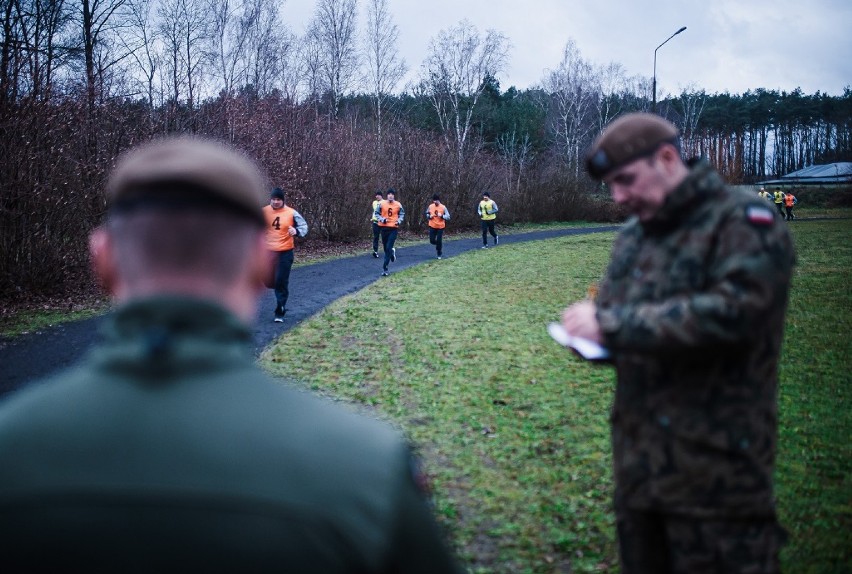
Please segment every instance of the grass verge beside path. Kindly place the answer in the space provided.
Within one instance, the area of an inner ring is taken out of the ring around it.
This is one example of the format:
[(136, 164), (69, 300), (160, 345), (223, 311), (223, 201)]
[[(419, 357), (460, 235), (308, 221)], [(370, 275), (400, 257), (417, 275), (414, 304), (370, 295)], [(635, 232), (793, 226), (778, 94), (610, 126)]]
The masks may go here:
[(451, 530), (461, 555), (474, 572), (515, 572), (553, 570), (572, 562), (577, 572), (608, 565), (615, 553), (609, 508), (610, 484), (607, 414), (612, 388), (612, 372), (577, 361), (549, 339), (543, 324), (557, 317), (565, 301), (582, 296), (607, 258), (613, 234), (607, 233), (473, 252), (401, 272), (331, 306), (317, 318), (301, 326), (262, 356), (272, 373), (304, 379), (314, 389), (342, 400), (374, 406), (381, 416), (396, 422), (419, 445), (434, 486), (437, 511)]
[[(432, 481), (437, 515), (449, 530), (458, 553), (471, 572), (616, 572), (617, 568), (611, 481), (608, 417), (614, 380), (611, 369), (581, 362), (552, 342), (543, 328), (568, 302), (580, 298), (605, 269), (613, 233), (563, 238), (472, 252), (402, 271), (332, 305), (320, 315), (287, 333), (261, 356), (262, 364), (274, 374), (299, 379), (309, 388), (397, 424), (418, 447)], [(781, 368), (778, 494), (781, 519), (792, 535), (782, 555), (785, 572), (830, 573), (850, 569), (850, 445), (849, 378), (852, 248), (852, 228), (846, 220), (793, 224), (799, 254)]]

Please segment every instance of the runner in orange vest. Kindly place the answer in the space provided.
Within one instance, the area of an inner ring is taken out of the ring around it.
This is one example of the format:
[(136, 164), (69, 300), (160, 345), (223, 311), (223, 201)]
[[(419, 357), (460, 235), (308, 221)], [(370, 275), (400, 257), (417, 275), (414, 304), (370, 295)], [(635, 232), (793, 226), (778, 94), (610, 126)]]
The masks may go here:
[(387, 191), (387, 199), (379, 203), (374, 213), (377, 217), (378, 225), (381, 229), (381, 236), (384, 254), (383, 271), (381, 276), (388, 276), (388, 264), (396, 260), (394, 244), (398, 233), (398, 229), (404, 220), (405, 212), (403, 207), (399, 202), (395, 200), (395, 193), (392, 188)]
[(788, 193), (784, 195), (784, 204), (786, 212), (786, 220), (789, 221), (795, 218), (793, 214), (793, 206), (797, 203), (797, 199), (792, 193)]
[(274, 289), (276, 298), (276, 306), (274, 314), (274, 322), (283, 322), (286, 311), (286, 305), (289, 294), (289, 277), (294, 258), (294, 237), (304, 237), (308, 231), (308, 225), (302, 216), (294, 209), (284, 204), (284, 191), (280, 188), (276, 188), (271, 191), (270, 205), (264, 206), (263, 211), (266, 223), (266, 232), (267, 245), (274, 262), (272, 276), (268, 278), (267, 286)]
[(437, 259), (442, 259), (442, 239), (443, 233), (446, 223), (450, 218), (450, 214), (447, 208), (440, 202), (440, 198), (438, 194), (433, 194), (433, 202), (428, 205), (425, 214), (428, 221), (429, 231), (429, 240), (431, 244), (436, 246)]

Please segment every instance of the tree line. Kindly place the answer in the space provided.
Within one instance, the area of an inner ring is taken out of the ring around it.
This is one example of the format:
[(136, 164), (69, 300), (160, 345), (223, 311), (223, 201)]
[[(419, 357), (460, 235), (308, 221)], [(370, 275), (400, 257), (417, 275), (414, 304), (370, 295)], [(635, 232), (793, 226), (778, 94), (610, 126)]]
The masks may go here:
[[(375, 191), (393, 187), (410, 214), (406, 229), (419, 230), (426, 223), (417, 217), (434, 193), (439, 193), (460, 227), (475, 224), (474, 204), (486, 189), (500, 203), (503, 222), (582, 219), (617, 220), (623, 215), (582, 172), (582, 153), (603, 126), (622, 113), (651, 110), (651, 79), (627, 74), (617, 62), (600, 65), (586, 60), (573, 40), (568, 39), (561, 57), (533, 88), (502, 90), (499, 81), (509, 58), (510, 40), (495, 30), (480, 31), (467, 20), (441, 31), (432, 39), (415, 81), (400, 85), (409, 68), (397, 50), (399, 34), (385, 0), (361, 0), (367, 19), (358, 21), (358, 0), (317, 0), (313, 17), (303, 35), (295, 35), (283, 20), (277, 0), (0, 0), (3, 12), (0, 63), (0, 294), (57, 288), (87, 265), (86, 236), (105, 214), (104, 180), (118, 155), (139, 142), (173, 133), (191, 133), (231, 142), (256, 160), (312, 225), (312, 237), (347, 241), (367, 235), (369, 203)], [(680, 127), (686, 154), (707, 156), (732, 183), (749, 183), (816, 163), (852, 160), (852, 90), (838, 96), (758, 89), (741, 95), (713, 94), (692, 87), (677, 94), (659, 94), (657, 111)]]

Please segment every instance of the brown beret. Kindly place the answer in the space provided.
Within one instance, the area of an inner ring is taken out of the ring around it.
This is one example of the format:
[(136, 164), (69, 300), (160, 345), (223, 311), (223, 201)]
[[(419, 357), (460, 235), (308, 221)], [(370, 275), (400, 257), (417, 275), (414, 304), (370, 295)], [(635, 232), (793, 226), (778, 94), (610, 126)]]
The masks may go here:
[(216, 141), (184, 136), (158, 140), (144, 144), (130, 151), (120, 158), (106, 185), (106, 193), (112, 209), (153, 205), (177, 205), (188, 200), (204, 205), (208, 204), (247, 216), (263, 225), (262, 205), (268, 201), (266, 181), (255, 163), (234, 149)]
[(651, 154), (663, 143), (671, 143), (677, 146), (678, 130), (674, 125), (657, 115), (648, 113), (631, 113), (620, 117), (608, 125), (587, 151), (586, 162), (587, 171), (592, 178), (599, 180), (604, 178), (608, 173), (641, 157)]

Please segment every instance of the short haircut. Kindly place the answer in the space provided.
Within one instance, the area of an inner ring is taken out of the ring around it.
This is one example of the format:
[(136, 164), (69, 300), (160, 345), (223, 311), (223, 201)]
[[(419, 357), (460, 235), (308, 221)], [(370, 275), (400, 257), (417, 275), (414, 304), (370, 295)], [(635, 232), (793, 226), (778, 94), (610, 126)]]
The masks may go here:
[(114, 244), (116, 265), (121, 276), (128, 284), (155, 277), (205, 277), (223, 286), (232, 285), (243, 272), (254, 243), (263, 231), (251, 220), (238, 213), (224, 209), (198, 208), (149, 207), (110, 215), (105, 227)]

